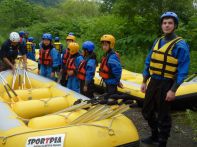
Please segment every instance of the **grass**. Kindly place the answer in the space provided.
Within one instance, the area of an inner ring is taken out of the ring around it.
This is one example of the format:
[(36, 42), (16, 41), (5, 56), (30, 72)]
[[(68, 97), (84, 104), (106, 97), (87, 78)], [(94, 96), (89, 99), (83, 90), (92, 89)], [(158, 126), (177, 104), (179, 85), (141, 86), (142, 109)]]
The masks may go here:
[(196, 143), (197, 141), (197, 112), (189, 110), (186, 111), (187, 117), (190, 123), (192, 128), (193, 128), (193, 132), (194, 136), (193, 134), (193, 139)]

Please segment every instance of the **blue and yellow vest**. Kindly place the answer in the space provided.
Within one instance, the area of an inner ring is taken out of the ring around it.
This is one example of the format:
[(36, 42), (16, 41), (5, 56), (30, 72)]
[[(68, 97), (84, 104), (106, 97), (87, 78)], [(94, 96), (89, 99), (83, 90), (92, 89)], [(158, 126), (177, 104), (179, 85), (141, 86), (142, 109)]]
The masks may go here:
[(33, 43), (31, 42), (26, 42), (26, 46), (27, 52), (32, 52), (33, 50)]
[(61, 47), (62, 43), (60, 42), (56, 42), (55, 41), (54, 46), (58, 52), (62, 52), (62, 48)]
[(161, 40), (164, 37), (162, 37), (159, 39), (158, 40), (153, 48), (153, 52), (151, 56), (150, 67), (149, 69), (150, 75), (154, 75), (152, 74), (158, 75), (163, 77), (172, 79), (176, 76), (178, 63), (178, 59), (172, 56), (172, 51), (174, 47), (175, 44), (182, 40), (182, 38), (181, 37), (177, 37), (164, 45), (160, 48), (159, 49), (159, 44)]

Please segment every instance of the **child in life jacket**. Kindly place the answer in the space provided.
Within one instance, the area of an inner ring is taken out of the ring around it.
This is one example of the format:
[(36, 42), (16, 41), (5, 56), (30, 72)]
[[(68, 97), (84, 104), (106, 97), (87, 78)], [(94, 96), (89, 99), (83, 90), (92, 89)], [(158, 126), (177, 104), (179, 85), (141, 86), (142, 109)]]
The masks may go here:
[(90, 41), (85, 41), (82, 46), (84, 59), (81, 63), (78, 69), (77, 78), (80, 79), (80, 93), (90, 98), (94, 98), (94, 94), (93, 96), (94, 90), (94, 77), (97, 64), (96, 58), (96, 54), (94, 52), (95, 47), (94, 43)]
[(68, 59), (66, 67), (67, 69), (67, 78), (68, 76), (67, 88), (68, 88), (76, 92), (80, 93), (80, 81), (77, 77), (77, 74), (78, 68), (80, 64), (83, 59), (84, 58), (80, 55), (79, 51), (79, 47), (78, 43), (71, 42), (70, 44), (69, 42), (68, 48), (70, 55)]
[(66, 37), (66, 40), (67, 48), (63, 51), (62, 56), (61, 63), (60, 78), (58, 82), (60, 82), (61, 85), (66, 87), (67, 85), (67, 80), (68, 76), (67, 75), (67, 67), (66, 67), (68, 59), (70, 55), (68, 48), (68, 46), (71, 42), (75, 42), (76, 41), (76, 37), (72, 34), (68, 33), (70, 34)]
[(112, 95), (117, 93), (117, 88), (118, 86), (122, 87), (122, 85), (120, 82), (122, 72), (122, 68), (119, 57), (118, 52), (117, 54), (114, 50), (115, 44), (115, 40), (114, 36), (106, 34), (108, 35), (102, 35), (101, 40), (102, 48), (105, 54), (102, 58), (102, 59), (99, 70), (99, 74), (102, 78), (106, 86), (106, 92), (108, 95)]
[(52, 35), (47, 33), (44, 33), (42, 37), (42, 47), (39, 51), (39, 64), (38, 66), (39, 70), (39, 74), (50, 79), (54, 80), (55, 71), (56, 72), (58, 71), (58, 67), (60, 64), (60, 59), (58, 55), (58, 51), (53, 47), (52, 42)]

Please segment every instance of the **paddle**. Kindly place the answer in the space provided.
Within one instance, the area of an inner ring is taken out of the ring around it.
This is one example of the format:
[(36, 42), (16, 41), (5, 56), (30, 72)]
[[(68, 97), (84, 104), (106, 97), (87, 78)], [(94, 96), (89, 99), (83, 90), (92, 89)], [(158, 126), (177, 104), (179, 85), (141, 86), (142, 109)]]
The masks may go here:
[(0, 73), (0, 78), (8, 95), (11, 99), (12, 98), (10, 92), (9, 94), (8, 87), (10, 89), (13, 94), (17, 97), (17, 96), (16, 92), (12, 89), (8, 83), (3, 77)]

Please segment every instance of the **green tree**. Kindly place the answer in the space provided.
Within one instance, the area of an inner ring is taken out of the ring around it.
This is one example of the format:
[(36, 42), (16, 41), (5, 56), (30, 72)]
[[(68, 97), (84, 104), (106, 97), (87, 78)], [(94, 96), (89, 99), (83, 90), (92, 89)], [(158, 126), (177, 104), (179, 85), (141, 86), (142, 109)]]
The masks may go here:
[(0, 22), (3, 27), (3, 25), (9, 28), (26, 27), (32, 25), (36, 20), (41, 19), (38, 17), (40, 16), (36, 14), (39, 13), (35, 10), (38, 10), (31, 4), (26, 1), (22, 0), (2, 0), (0, 3), (0, 18), (1, 22)]

